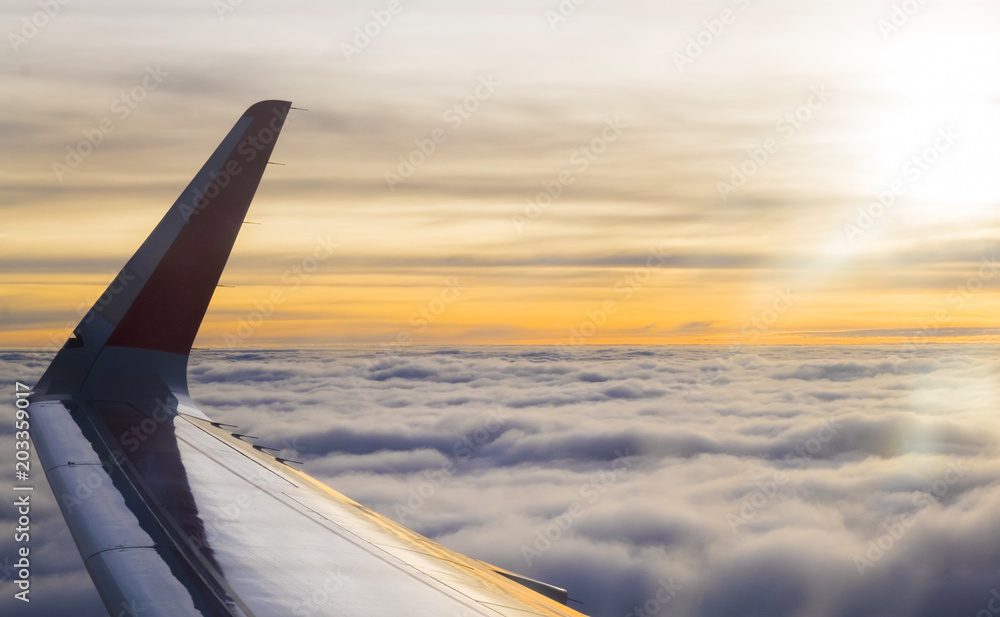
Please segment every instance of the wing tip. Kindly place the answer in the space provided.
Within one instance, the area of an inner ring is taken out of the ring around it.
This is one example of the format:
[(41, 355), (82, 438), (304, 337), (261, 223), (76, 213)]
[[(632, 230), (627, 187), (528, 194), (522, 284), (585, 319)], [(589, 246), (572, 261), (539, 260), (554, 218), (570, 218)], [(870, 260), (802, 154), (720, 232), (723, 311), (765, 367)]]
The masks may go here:
[(147, 352), (164, 352), (178, 357), (170, 363), (171, 383), (183, 383), (186, 360), (282, 127), (292, 104), (288, 100), (262, 100), (250, 106), (129, 262), (79, 325), (72, 338), (56, 355), (40, 383), (60, 393), (77, 391), (101, 372), (94, 370), (99, 358), (117, 348), (133, 350), (130, 354), (113, 362), (115, 370), (129, 368), (134, 372), (162, 376), (165, 371), (157, 357), (146, 358)]
[(253, 117), (268, 113), (285, 115), (292, 104), (291, 101), (279, 100), (277, 99), (261, 100), (247, 108), (243, 115)]

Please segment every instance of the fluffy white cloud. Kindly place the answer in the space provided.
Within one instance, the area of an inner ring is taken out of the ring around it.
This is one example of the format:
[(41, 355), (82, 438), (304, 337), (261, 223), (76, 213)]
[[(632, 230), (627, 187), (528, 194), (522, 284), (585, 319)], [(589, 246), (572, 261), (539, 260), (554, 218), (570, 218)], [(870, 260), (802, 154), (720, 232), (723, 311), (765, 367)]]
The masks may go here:
[[(497, 348), (411, 349), (395, 354), (374, 351), (197, 353), (190, 368), (192, 395), (212, 418), (236, 425), (305, 464), (306, 470), (349, 496), (457, 550), (569, 589), (586, 613), (601, 617), (652, 614), (695, 616), (750, 615), (853, 616), (857, 615), (970, 616), (987, 607), (1000, 572), (1000, 460), (996, 446), (998, 373), (995, 347), (927, 347), (922, 349), (830, 347), (762, 348), (731, 356), (722, 348)], [(82, 568), (49, 495), (39, 520), (38, 597), (67, 605), (94, 606), (97, 597), (81, 583)], [(2, 373), (7, 380), (36, 374), (45, 362), (41, 355), (7, 354)], [(11, 514), (5, 505), (3, 525), (9, 527)]]

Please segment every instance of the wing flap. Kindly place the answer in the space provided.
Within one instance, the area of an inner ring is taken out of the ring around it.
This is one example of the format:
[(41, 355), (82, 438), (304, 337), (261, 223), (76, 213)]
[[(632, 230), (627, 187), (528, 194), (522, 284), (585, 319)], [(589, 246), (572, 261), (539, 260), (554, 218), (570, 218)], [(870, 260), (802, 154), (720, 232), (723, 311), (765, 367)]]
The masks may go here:
[[(325, 531), (314, 535), (317, 539), (329, 537), (331, 533), (363, 549), (369, 560), (393, 563), (414, 578), (462, 602), (503, 615), (521, 615), (526, 613), (547, 616), (579, 617), (579, 613), (561, 604), (550, 596), (539, 593), (507, 574), (498, 573), (497, 568), (454, 552), (364, 507), (299, 471), (277, 463), (273, 459), (207, 422), (185, 417), (184, 422), (231, 443), (246, 454), (247, 464), (271, 467), (300, 488), (284, 490), (285, 503), (304, 518), (322, 526)], [(386, 585), (376, 575), (369, 581), (358, 581), (355, 585), (368, 588), (372, 594)], [(254, 516), (264, 516), (263, 511), (256, 511)]]

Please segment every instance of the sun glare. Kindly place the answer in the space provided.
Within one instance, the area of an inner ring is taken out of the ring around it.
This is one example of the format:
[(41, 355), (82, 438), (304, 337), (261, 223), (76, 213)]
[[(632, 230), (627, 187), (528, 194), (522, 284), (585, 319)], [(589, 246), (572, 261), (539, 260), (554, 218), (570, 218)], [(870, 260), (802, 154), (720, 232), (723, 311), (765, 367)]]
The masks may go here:
[(939, 36), (900, 41), (885, 56), (886, 79), (893, 105), (883, 125), (881, 163), (903, 184), (909, 215), (929, 222), (990, 216), (1000, 198), (1000, 183), (995, 182), (994, 175), (1000, 167), (1000, 150), (990, 138), (1000, 127), (1000, 112), (995, 74), (1000, 62), (1000, 48), (994, 40), (973, 37)]

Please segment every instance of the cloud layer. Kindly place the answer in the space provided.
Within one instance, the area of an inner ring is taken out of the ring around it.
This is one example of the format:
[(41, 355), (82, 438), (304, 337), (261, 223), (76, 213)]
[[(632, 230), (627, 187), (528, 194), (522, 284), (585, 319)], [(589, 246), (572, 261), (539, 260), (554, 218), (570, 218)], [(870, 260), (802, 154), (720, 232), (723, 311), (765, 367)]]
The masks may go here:
[[(192, 357), (192, 395), (212, 418), (236, 425), (305, 464), (306, 471), (353, 498), (461, 552), (569, 589), (586, 613), (599, 617), (653, 614), (698, 617), (731, 615), (804, 616), (971, 616), (986, 609), (1000, 572), (1000, 461), (996, 447), (998, 375), (997, 347), (930, 347), (904, 352), (897, 348), (752, 348), (734, 356), (724, 348), (414, 348), (395, 353), (365, 349), (318, 352), (202, 352)], [(40, 492), (38, 569), (34, 572), (40, 606), (93, 606), (74, 615), (103, 614), (51, 498)], [(39, 354), (7, 354), (2, 373), (7, 382), (39, 371), (46, 360)], [(12, 525), (9, 507), (4, 505), (2, 526)], [(13, 601), (4, 597), (0, 604), (6, 614)]]

